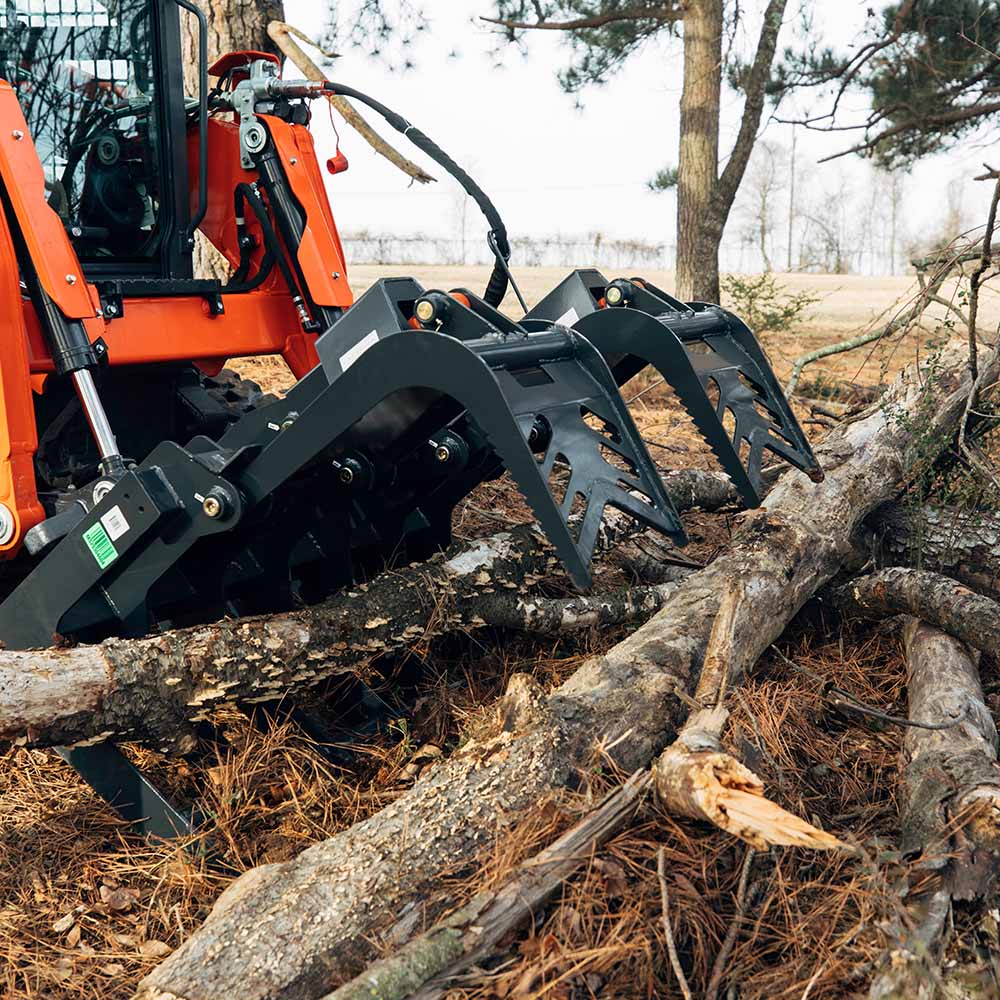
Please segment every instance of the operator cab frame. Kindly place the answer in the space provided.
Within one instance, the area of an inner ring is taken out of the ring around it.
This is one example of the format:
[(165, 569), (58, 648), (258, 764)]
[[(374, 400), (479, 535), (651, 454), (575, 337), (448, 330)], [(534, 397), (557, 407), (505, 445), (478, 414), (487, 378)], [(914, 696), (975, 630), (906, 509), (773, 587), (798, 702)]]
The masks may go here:
[(189, 280), (192, 276), (190, 184), (187, 139), (191, 102), (185, 100), (183, 79), (173, 70), (182, 65), (180, 10), (189, 4), (176, 0), (3, 0), (0, 10), (0, 74), (16, 92), (44, 168), (49, 205), (59, 214), (89, 281), (118, 279)]

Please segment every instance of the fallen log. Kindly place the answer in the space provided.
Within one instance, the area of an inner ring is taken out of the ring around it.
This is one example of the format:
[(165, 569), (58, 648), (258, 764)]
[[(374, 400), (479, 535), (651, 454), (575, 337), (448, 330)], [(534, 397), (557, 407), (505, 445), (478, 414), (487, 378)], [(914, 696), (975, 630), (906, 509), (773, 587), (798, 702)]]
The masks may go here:
[[(871, 985), (870, 1000), (917, 1000), (934, 996), (941, 978), (939, 963), (952, 899), (967, 900), (990, 894), (1000, 868), (1000, 769), (996, 726), (984, 699), (975, 657), (963, 643), (926, 624), (910, 618), (905, 631), (909, 719), (922, 725), (906, 729), (902, 754), (901, 852), (906, 856), (918, 858), (908, 879), (914, 885), (890, 923), (890, 946)], [(950, 723), (946, 728), (924, 728)]]
[[(971, 386), (963, 344), (952, 344), (937, 358), (934, 380), (908, 369), (887, 392), (887, 406), (837, 430), (818, 451), (828, 476), (820, 485), (796, 474), (783, 476), (760, 510), (745, 514), (730, 546), (709, 566), (682, 583), (652, 619), (608, 653), (591, 658), (547, 697), (526, 698), (495, 737), (466, 744), (381, 812), (284, 863), (255, 869), (235, 881), (223, 894), (203, 926), (139, 985), (140, 998), (201, 1000), (233, 993), (246, 1000), (309, 1000), (358, 974), (373, 954), (372, 935), (407, 911), (420, 923), (435, 912), (425, 897), (443, 871), (466, 864), (540, 798), (572, 782), (599, 747), (629, 774), (648, 764), (675, 736), (685, 716), (722, 594), (733, 587), (739, 596), (733, 626), (735, 664), (750, 664), (776, 639), (805, 602), (836, 573), (853, 551), (852, 537), (864, 518), (895, 495), (918, 451), (904, 416), (923, 413), (920, 457), (926, 459), (927, 441), (946, 442), (956, 431)], [(996, 374), (999, 368), (995, 352), (981, 367)]]
[(1000, 655), (1000, 604), (973, 591), (949, 577), (927, 571), (896, 567), (885, 569), (852, 581), (837, 589), (832, 595), (833, 603), (842, 613), (877, 619), (898, 615), (913, 616), (995, 657)]
[[(641, 770), (542, 852), (520, 865), (500, 889), (478, 894), (473, 900), (327, 996), (325, 1000), (439, 1000), (446, 995), (450, 980), (492, 956), (502, 938), (534, 916), (555, 894), (564, 880), (589, 861), (595, 849), (617, 834), (631, 820), (647, 791), (653, 789), (661, 806), (677, 815), (711, 822), (761, 847), (778, 844), (825, 849), (847, 846), (765, 799), (759, 779), (722, 750), (719, 740), (729, 714), (721, 707), (697, 711), (685, 724), (677, 740), (649, 770)], [(724, 601), (716, 618), (695, 699), (718, 700), (727, 672), (710, 668), (709, 660), (720, 665), (730, 660), (734, 601)], [(542, 695), (530, 677), (518, 681), (518, 699), (541, 700)]]
[[(492, 626), (554, 632), (642, 620), (661, 607), (671, 588), (663, 585), (561, 600), (523, 597), (520, 593), (559, 568), (540, 532), (525, 525), (454, 549), (440, 557), (386, 574), (317, 606), (292, 613), (227, 621), (167, 632), (143, 640), (110, 640), (100, 645), (27, 652), (0, 651), (0, 739), (31, 747), (82, 745), (108, 740), (144, 740), (167, 752), (188, 752), (196, 741), (192, 726), (223, 705), (269, 702), (340, 673), (364, 674), (367, 662), (377, 656), (406, 650), (447, 632)], [(721, 475), (680, 472), (663, 477), (671, 489), (678, 489), (677, 507), (719, 504), (726, 495)], [(635, 537), (636, 528), (629, 518), (611, 509), (599, 539), (598, 551), (608, 551)]]
[(227, 621), (155, 635), (141, 640), (108, 640), (100, 645), (26, 652), (0, 651), (0, 739), (33, 746), (141, 739), (166, 749), (185, 751), (193, 745), (189, 727), (224, 705), (264, 703), (339, 673), (364, 673), (366, 660), (405, 648), (449, 630), (485, 624), (475, 617), (475, 599), (549, 575), (556, 567), (554, 556), (539, 533), (526, 526), (479, 541), (448, 555), (378, 577), (375, 581), (317, 606), (287, 614)]
[(429, 980), (445, 981), (491, 955), (503, 937), (540, 909), (569, 875), (588, 862), (595, 850), (619, 831), (634, 815), (650, 785), (649, 771), (636, 773), (547, 848), (520, 865), (498, 890), (483, 892), (428, 931), (408, 942), (400, 951), (371, 965), (366, 971), (322, 1000), (422, 1000), (442, 994)]
[(915, 566), (946, 573), (978, 591), (1000, 598), (1000, 514), (984, 510), (963, 510), (955, 508), (912, 507), (890, 504), (874, 514), (870, 521), (880, 562)]

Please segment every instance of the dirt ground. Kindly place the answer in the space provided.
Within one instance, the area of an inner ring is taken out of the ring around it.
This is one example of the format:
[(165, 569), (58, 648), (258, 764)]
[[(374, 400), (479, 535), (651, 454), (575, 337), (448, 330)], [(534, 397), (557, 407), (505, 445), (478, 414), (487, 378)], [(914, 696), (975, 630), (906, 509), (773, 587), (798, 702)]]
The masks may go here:
[[(735, 920), (741, 922), (718, 996), (755, 1000), (838, 998), (859, 995), (884, 944), (880, 924), (894, 904), (898, 730), (829, 712), (822, 695), (825, 678), (890, 713), (905, 713), (904, 672), (896, 630), (855, 631), (819, 607), (804, 611), (781, 643), (786, 655), (814, 671), (811, 678), (765, 656), (734, 702), (726, 741), (781, 804), (863, 847), (860, 859), (781, 849), (753, 857), (739, 841), (696, 823), (678, 821), (650, 806), (586, 866), (531, 928), (509, 941), (505, 959), (454, 990), (454, 998), (672, 998), (680, 995), (666, 958), (656, 867), (657, 850), (666, 848), (674, 933), (695, 996), (705, 996), (722, 943)], [(357, 742), (350, 764), (331, 764), (298, 728), (280, 717), (267, 725), (237, 713), (216, 719), (217, 733), (192, 759), (171, 760), (137, 747), (128, 751), (177, 802), (198, 802), (205, 838), (218, 852), (212, 864), (197, 849), (138, 840), (53, 753), (10, 748), (0, 751), (0, 996), (14, 1000), (125, 1000), (145, 973), (194, 931), (231, 877), (257, 864), (287, 859), (378, 809), (405, 790), (434, 757), (428, 746), (447, 752), (496, 723), (495, 701), (512, 672), (530, 672), (544, 685), (558, 684), (587, 656), (619, 641), (624, 630), (608, 629), (539, 642), (500, 632), (452, 637), (415, 651), (412, 661), (387, 664), (383, 695), (399, 712), (388, 730)], [(825, 296), (799, 331), (764, 340), (781, 376), (801, 352), (855, 333), (907, 300), (911, 280), (808, 275), (780, 278), (791, 287), (817, 289)], [(519, 826), (516, 836), (492, 846), (476, 872), (458, 870), (448, 882), (452, 904), (493, 882), (567, 826), (616, 776), (594, 773), (578, 793), (541, 803)], [(638, 420), (663, 468), (714, 467), (713, 459), (664, 389), (647, 377), (628, 391)], [(827, 379), (874, 386), (925, 347), (920, 333), (818, 365)], [(469, 538), (526, 515), (503, 481), (480, 490), (460, 512), (455, 533)], [(427, 287), (484, 286), (487, 269), (360, 267), (352, 275), (358, 293), (379, 275), (414, 273)], [(729, 537), (736, 511), (685, 515), (695, 559), (708, 560)], [(954, 960), (973, 968), (986, 931), (957, 910)], [(238, 365), (272, 391), (287, 386), (287, 371), (277, 361), (254, 359)], [(565, 275), (560, 269), (537, 269), (522, 276), (525, 295), (534, 302)], [(809, 434), (820, 437), (829, 422), (808, 399), (795, 401)], [(996, 328), (1000, 301), (990, 294), (984, 301), (982, 326)], [(346, 692), (332, 688), (317, 694), (331, 712)], [(622, 583), (613, 568), (599, 568), (598, 587)], [(652, 273), (647, 278), (670, 289), (672, 276)], [(745, 864), (750, 866), (743, 897), (736, 890)], [(401, 681), (420, 662), (416, 684)]]

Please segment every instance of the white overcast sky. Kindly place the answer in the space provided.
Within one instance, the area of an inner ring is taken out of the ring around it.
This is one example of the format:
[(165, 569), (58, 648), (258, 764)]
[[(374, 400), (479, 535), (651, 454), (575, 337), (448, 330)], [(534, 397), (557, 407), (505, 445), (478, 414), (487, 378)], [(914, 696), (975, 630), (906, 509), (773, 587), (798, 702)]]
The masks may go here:
[[(510, 47), (499, 70), (490, 54), (494, 40), (486, 25), (475, 24), (475, 15), (491, 13), (491, 0), (421, 0), (430, 22), (413, 53), (415, 68), (403, 73), (345, 43), (329, 75), (367, 92), (413, 121), (470, 171), (497, 202), (513, 239), (520, 233), (535, 235), (602, 233), (657, 242), (674, 237), (674, 196), (649, 194), (644, 184), (660, 166), (677, 164), (681, 60), (680, 40), (664, 38), (631, 58), (609, 84), (582, 92), (583, 110), (559, 86), (555, 73), (568, 64), (570, 54), (558, 33), (536, 32), (530, 39), (530, 59)], [(454, 185), (435, 167), (440, 183), (419, 188), (377, 155), (350, 129), (341, 128), (342, 146), (352, 165), (348, 173), (330, 179), (331, 196), (341, 232), (452, 234), (455, 230), (456, 198)], [(981, 142), (969, 142), (961, 150), (921, 163), (906, 179), (902, 226), (909, 235), (932, 226), (945, 210), (949, 181), (962, 177), (962, 204), (973, 221), (984, 217), (990, 191), (971, 178), (993, 151)], [(869, 186), (868, 167), (853, 157), (819, 165), (816, 160), (843, 147), (846, 138), (799, 131), (799, 177), (806, 196), (837, 187), (846, 178), (853, 193)], [(812, 0), (815, 34), (841, 49), (857, 38), (872, 0)], [(285, 0), (287, 20), (315, 38), (321, 34), (330, 10), (324, 0)], [(738, 126), (742, 100), (730, 90), (724, 97), (723, 156)], [(314, 127), (321, 153), (332, 152), (333, 140), (327, 113), (319, 108)], [(765, 135), (786, 146), (791, 142), (791, 127), (770, 123)], [(796, 14), (785, 23), (778, 49), (794, 40)], [(744, 44), (755, 37), (758, 26), (751, 16), (743, 31)], [(384, 126), (380, 129), (409, 155), (413, 148)], [(743, 5), (759, 18), (762, 1)]]

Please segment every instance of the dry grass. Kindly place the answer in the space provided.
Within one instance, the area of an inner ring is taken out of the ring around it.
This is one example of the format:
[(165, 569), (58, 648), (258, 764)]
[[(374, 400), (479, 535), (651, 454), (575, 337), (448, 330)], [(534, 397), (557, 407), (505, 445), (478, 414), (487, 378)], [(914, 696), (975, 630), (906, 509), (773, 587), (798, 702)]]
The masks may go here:
[[(54, 754), (8, 748), (0, 772), (0, 995), (15, 1000), (114, 1000), (130, 996), (140, 976), (195, 930), (232, 876), (255, 865), (282, 860), (380, 809), (460, 742), (497, 725), (497, 699), (513, 671), (530, 672), (547, 687), (560, 683), (587, 657), (622, 638), (620, 629), (537, 642), (501, 634), (450, 637), (415, 651), (425, 667), (414, 688), (407, 662), (386, 663), (381, 693), (400, 716), (383, 734), (359, 741), (350, 767), (332, 765), (291, 722), (257, 726), (240, 713), (217, 718), (218, 736), (202, 744), (199, 758), (176, 762), (142, 750), (133, 750), (150, 776), (180, 802), (198, 802), (205, 816), (201, 843), (183, 846), (145, 843), (135, 838)], [(865, 848), (859, 859), (778, 849), (752, 859), (742, 922), (722, 977), (720, 998), (843, 998), (860, 990), (883, 943), (879, 923), (894, 905), (896, 806), (894, 795), (900, 732), (829, 711), (821, 684), (766, 656), (730, 704), (729, 748), (765, 780), (769, 794), (786, 807)], [(509, 944), (490, 969), (480, 970), (452, 991), (455, 998), (532, 997), (680, 997), (666, 956), (656, 866), (657, 850), (665, 848), (673, 930), (684, 969), (697, 997), (705, 994), (721, 945), (737, 914), (737, 889), (747, 850), (732, 838), (692, 822), (680, 822), (649, 807), (563, 887), (560, 898)], [(782, 642), (787, 656), (881, 708), (904, 711), (903, 667), (897, 639), (880, 631), (844, 632), (837, 621), (805, 615)], [(444, 896), (455, 903), (504, 878), (516, 864), (551, 841), (618, 777), (597, 761), (577, 793), (543, 803), (481, 858), (475, 877), (457, 871), (443, 884)], [(799, 336), (767, 344), (781, 370), (792, 355), (841, 335), (901, 291), (905, 281), (807, 278), (801, 283), (830, 286), (831, 294), (819, 307), (824, 319)], [(645, 391), (632, 407), (663, 468), (714, 467), (713, 460), (667, 389), (647, 376), (628, 392)], [(530, 516), (503, 479), (480, 488), (457, 513), (456, 535), (468, 539)], [(838, 358), (823, 367), (828, 377), (873, 384), (914, 353), (910, 340), (880, 347), (875, 356)], [(732, 514), (684, 516), (693, 542), (687, 554), (707, 561), (729, 538)], [(288, 386), (288, 373), (279, 361), (254, 358), (239, 365), (271, 391)], [(427, 268), (426, 286), (479, 286), (486, 273)], [(533, 299), (563, 276), (561, 271), (530, 273), (526, 290)], [(330, 712), (345, 697), (341, 688), (317, 693)], [(375, 275), (403, 270), (357, 268), (359, 288)], [(973, 944), (970, 924), (955, 957), (966, 959)], [(601, 579), (608, 587), (620, 581), (607, 566)]]

